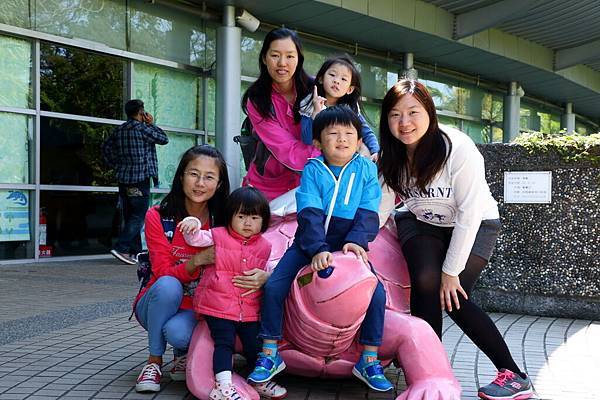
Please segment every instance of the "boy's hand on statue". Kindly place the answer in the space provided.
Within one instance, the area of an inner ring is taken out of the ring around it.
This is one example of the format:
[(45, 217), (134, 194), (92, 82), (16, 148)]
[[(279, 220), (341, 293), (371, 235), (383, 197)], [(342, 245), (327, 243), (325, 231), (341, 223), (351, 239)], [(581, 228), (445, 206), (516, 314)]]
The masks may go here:
[(312, 100), (313, 110), (312, 118), (314, 119), (318, 113), (324, 109), (325, 107), (326, 98), (319, 96), (317, 88), (315, 84), (313, 91), (313, 96)]
[(232, 281), (234, 286), (245, 289), (250, 289), (241, 294), (242, 297), (246, 296), (259, 290), (265, 284), (269, 277), (270, 273), (258, 268), (256, 268), (247, 271), (243, 271), (243, 275), (238, 275), (233, 277)]
[(372, 153), (370, 157), (371, 161), (376, 162), (377, 162), (379, 158), (379, 154), (377, 153)]
[(342, 247), (343, 254), (347, 254), (349, 251), (354, 253), (357, 257), (358, 259), (362, 259), (362, 261), (366, 264), (368, 264), (368, 256), (365, 250), (360, 246), (354, 243), (347, 243)]
[(193, 234), (198, 230), (198, 226), (197, 222), (190, 220), (185, 220), (187, 221), (182, 221), (178, 223), (177, 227), (180, 231), (181, 233), (186, 234)]
[(440, 293), (440, 297), (441, 309), (450, 312), (453, 310), (453, 302), (455, 305), (457, 310), (460, 309), (460, 304), (458, 294), (459, 292), (465, 299), (469, 299), (465, 291), (461, 286), (459, 277), (446, 274), (447, 273), (442, 272), (441, 280)]
[(311, 270), (316, 272), (317, 271), (322, 270), (326, 268), (333, 263), (333, 255), (327, 251), (323, 251), (313, 256), (311, 263)]

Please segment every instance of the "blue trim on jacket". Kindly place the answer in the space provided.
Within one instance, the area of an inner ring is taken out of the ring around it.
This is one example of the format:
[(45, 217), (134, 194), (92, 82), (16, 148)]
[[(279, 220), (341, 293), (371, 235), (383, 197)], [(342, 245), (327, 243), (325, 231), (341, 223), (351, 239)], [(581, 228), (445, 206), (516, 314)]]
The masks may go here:
[(338, 251), (347, 243), (352, 242), (368, 250), (368, 243), (374, 239), (379, 229), (378, 209), (381, 198), (381, 189), (378, 182), (376, 164), (369, 160), (356, 154), (342, 169), (337, 178), (325, 163), (323, 156), (309, 159), (303, 171), (300, 186), (296, 194), (298, 227), (294, 241), (309, 258), (322, 251)]

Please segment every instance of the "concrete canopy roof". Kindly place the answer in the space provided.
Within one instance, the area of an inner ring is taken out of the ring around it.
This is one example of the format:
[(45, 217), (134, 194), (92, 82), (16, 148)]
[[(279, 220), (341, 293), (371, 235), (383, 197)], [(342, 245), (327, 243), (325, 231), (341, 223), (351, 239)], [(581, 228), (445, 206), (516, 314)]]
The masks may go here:
[[(275, 0), (209, 0), (205, 3), (218, 11), (225, 3), (246, 9), (262, 21), (278, 25), (284, 25), (297, 30), (397, 55), (404, 52), (412, 52), (417, 61), (455, 70), (495, 82), (506, 83), (514, 80), (521, 84), (526, 93), (559, 105), (572, 101), (574, 111), (598, 121), (600, 117), (600, 29), (600, 2), (596, 0), (565, 1), (561, 0), (409, 0), (404, 3), (413, 4), (408, 13), (400, 1), (336, 0), (309, 1)], [(454, 27), (461, 15), (475, 28), (474, 32), (457, 40)], [(479, 22), (481, 12), (488, 14), (493, 11), (502, 15)], [(555, 71), (555, 60), (564, 60), (569, 69)], [(414, 19), (407, 22), (405, 15), (414, 12)], [(572, 63), (582, 59), (579, 66), (570, 67)], [(519, 50), (510, 55), (509, 46)], [(379, 14), (375, 6), (382, 5)], [(192, 0), (199, 5), (201, 0)], [(574, 14), (578, 9), (582, 14)]]

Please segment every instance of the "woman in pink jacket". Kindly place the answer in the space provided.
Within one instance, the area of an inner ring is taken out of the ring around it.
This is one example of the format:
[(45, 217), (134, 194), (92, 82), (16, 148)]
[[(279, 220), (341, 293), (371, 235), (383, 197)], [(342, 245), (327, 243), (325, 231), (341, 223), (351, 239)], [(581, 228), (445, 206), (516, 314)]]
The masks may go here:
[(264, 39), (259, 58), (260, 75), (243, 96), (242, 107), (250, 119), (254, 130), (262, 143), (258, 145), (266, 148), (266, 161), (255, 158), (252, 162), (243, 183), (244, 186), (253, 186), (262, 191), (269, 201), (298, 186), (301, 172), (308, 158), (321, 154), (315, 147), (302, 143), (299, 108), (301, 100), (309, 94), (312, 87), (312, 81), (303, 68), (304, 58), (300, 41), (295, 32), (285, 28), (278, 28), (269, 32)]
[[(214, 341), (213, 368), (216, 383), (210, 394), (210, 400), (243, 400), (232, 384), (232, 356), (235, 350), (235, 338), (239, 336), (248, 365), (254, 365), (260, 346), (258, 337), (261, 293), (258, 289), (244, 289), (234, 285), (234, 278), (256, 268), (265, 269), (271, 250), (271, 244), (261, 235), (269, 227), (270, 213), (268, 201), (260, 191), (252, 187), (241, 187), (230, 194), (225, 206), (226, 227), (219, 227), (203, 231), (199, 218), (188, 216), (179, 223), (178, 227), (188, 245), (202, 248), (215, 245), (215, 264), (204, 266), (198, 287), (195, 292), (193, 305), (194, 311), (202, 316), (206, 321)], [(273, 382), (266, 382), (254, 386), (261, 396), (275, 400), (284, 398), (288, 391)]]

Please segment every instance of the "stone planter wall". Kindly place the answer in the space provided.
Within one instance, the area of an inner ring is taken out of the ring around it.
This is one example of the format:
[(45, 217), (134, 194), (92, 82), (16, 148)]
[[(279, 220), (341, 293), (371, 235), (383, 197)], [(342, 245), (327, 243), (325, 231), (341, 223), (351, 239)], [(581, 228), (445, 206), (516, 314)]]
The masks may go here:
[[(483, 273), (474, 293), (475, 300), (488, 310), (547, 316), (600, 319), (600, 169), (589, 162), (564, 162), (557, 154), (529, 155), (522, 146), (501, 144), (479, 145), (486, 162), (486, 176), (494, 197), (498, 202), (503, 229), (490, 264)], [(552, 204), (505, 204), (503, 196), (503, 176), (505, 171), (552, 171)]]

